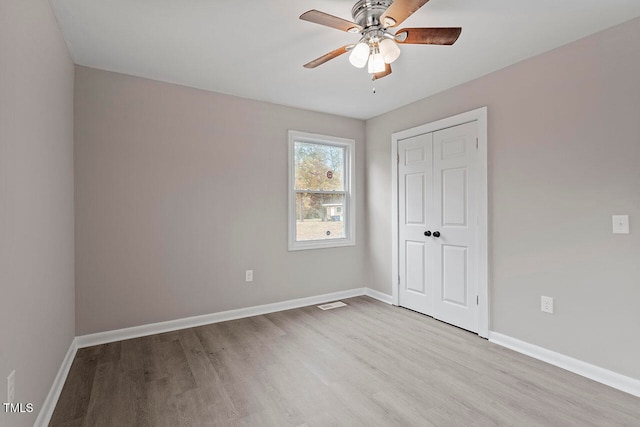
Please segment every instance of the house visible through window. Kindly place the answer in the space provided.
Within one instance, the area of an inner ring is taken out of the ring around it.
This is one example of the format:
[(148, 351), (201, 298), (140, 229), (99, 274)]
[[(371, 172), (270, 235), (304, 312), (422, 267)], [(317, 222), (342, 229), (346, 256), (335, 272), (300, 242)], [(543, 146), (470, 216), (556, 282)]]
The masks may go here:
[(353, 173), (353, 162), (354, 140), (290, 131), (289, 140), (289, 250), (307, 249), (351, 245), (355, 244)]

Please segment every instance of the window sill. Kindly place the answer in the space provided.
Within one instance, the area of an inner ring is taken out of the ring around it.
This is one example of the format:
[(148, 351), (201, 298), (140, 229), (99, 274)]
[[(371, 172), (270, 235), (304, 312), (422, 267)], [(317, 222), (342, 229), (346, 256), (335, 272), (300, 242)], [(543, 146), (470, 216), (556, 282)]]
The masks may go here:
[(330, 241), (311, 241), (293, 242), (289, 242), (288, 251), (294, 251), (316, 249), (337, 248), (342, 247), (355, 246), (356, 242), (352, 239), (348, 239), (337, 239)]

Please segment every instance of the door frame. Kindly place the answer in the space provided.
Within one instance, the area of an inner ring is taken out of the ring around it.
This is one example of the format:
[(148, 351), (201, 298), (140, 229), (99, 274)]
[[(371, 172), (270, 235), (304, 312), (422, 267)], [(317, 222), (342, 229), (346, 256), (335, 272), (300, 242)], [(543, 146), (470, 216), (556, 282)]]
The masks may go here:
[(478, 185), (477, 200), (477, 229), (478, 257), (478, 295), (479, 299), (478, 308), (478, 335), (488, 339), (489, 325), (488, 260), (488, 191), (487, 168), (487, 146), (488, 142), (487, 129), (487, 106), (408, 129), (392, 134), (391, 154), (392, 172), (392, 216), (392, 275), (391, 279), (392, 287), (392, 304), (398, 306), (399, 302), (399, 219), (398, 168), (398, 141), (415, 136), (440, 130), (471, 122), (477, 121), (478, 131), (478, 150), (476, 176), (472, 177)]

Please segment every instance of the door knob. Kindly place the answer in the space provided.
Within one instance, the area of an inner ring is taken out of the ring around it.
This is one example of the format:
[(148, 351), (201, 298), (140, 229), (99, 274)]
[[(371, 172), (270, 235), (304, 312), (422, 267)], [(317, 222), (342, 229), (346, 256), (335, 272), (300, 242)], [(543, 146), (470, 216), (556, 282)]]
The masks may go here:
[(431, 231), (426, 231), (425, 230), (424, 235), (428, 237), (432, 235)]
[(434, 231), (433, 234), (433, 236), (437, 238), (441, 236), (439, 235), (441, 235), (439, 231)]

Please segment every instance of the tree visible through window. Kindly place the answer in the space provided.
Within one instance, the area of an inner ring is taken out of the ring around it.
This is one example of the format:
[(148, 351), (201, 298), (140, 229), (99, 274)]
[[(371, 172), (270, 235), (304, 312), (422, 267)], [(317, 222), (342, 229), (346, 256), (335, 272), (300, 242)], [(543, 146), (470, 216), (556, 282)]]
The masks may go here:
[(299, 249), (316, 247), (339, 246), (353, 243), (352, 222), (350, 201), (351, 166), (353, 141), (316, 135), (305, 134), (291, 131), (290, 136), (290, 189), (290, 235), (290, 249)]

